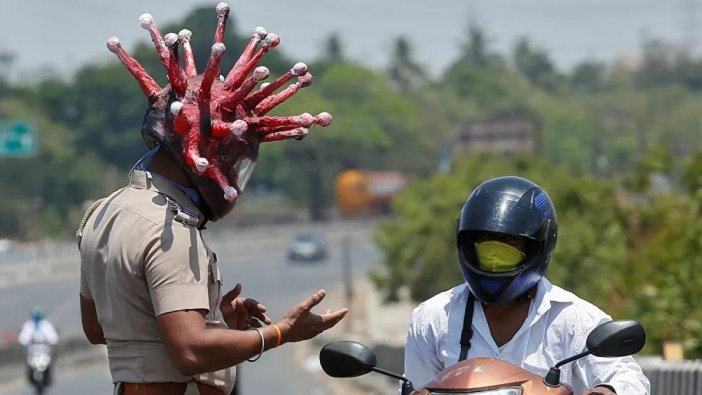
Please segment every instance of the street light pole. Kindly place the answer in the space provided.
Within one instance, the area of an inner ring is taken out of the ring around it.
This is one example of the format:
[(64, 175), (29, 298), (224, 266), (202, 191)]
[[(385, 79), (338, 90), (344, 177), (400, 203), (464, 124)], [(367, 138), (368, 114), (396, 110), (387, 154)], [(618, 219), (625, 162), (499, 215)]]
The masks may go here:
[(349, 309), (350, 315), (346, 321), (346, 329), (350, 334), (353, 330), (353, 317), (352, 317), (354, 309), (352, 307), (354, 294), (352, 274), (351, 249), (351, 237), (345, 233), (342, 237), (342, 279), (344, 287), (345, 304)]

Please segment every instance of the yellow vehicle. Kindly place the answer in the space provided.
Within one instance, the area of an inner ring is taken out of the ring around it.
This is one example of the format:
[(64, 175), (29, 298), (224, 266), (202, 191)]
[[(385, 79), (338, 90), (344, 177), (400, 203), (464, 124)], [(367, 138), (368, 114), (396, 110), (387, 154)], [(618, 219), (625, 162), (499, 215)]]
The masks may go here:
[(346, 217), (351, 216), (374, 215), (389, 213), (392, 199), (407, 183), (407, 177), (402, 173), (391, 171), (377, 171), (347, 170), (337, 175), (335, 189), (337, 206), (341, 215)]

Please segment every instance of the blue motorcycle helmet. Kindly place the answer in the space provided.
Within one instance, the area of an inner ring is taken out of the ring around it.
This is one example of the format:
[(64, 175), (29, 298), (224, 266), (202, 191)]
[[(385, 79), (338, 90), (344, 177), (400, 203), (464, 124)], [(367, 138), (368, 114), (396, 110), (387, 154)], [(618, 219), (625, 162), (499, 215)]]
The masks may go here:
[[(485, 304), (500, 303), (514, 300), (528, 293), (544, 276), (556, 245), (558, 227), (555, 209), (549, 196), (541, 187), (524, 178), (509, 176), (486, 180), (472, 192), (462, 208), (457, 221), (457, 247), (461, 271), (466, 282), (475, 298)], [(476, 244), (481, 235), (488, 234), (500, 234), (506, 237), (521, 237), (524, 241), (524, 258), (512, 269), (501, 271), (489, 271), (480, 266)]]
[(31, 314), (31, 319), (36, 323), (40, 322), (44, 317), (44, 315), (43, 311), (40, 306), (36, 306), (32, 309)]

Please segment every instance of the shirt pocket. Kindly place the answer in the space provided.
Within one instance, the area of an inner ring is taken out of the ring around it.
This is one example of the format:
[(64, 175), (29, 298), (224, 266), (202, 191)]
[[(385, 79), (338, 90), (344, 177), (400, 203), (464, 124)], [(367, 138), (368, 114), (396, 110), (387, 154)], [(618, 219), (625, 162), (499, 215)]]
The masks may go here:
[(221, 319), (221, 315), (219, 311), (219, 307), (221, 295), (222, 279), (221, 274), (218, 267), (217, 256), (214, 252), (210, 251), (208, 253), (209, 260), (208, 267), (208, 285), (209, 307), (209, 312), (206, 317), (206, 321), (212, 323), (218, 323)]

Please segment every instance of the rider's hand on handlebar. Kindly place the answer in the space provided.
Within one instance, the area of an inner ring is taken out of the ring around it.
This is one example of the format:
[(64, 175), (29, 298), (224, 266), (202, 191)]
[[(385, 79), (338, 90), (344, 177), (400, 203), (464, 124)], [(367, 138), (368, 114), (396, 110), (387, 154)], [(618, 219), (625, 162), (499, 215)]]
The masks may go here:
[(309, 311), (315, 306), (321, 302), (326, 295), (326, 291), (322, 289), (316, 292), (304, 301), (291, 308), (277, 325), (281, 328), (283, 342), (296, 342), (312, 338), (335, 325), (344, 318), (348, 311), (347, 307), (336, 311), (330, 310), (323, 314), (316, 314)]

